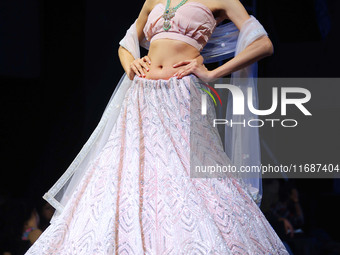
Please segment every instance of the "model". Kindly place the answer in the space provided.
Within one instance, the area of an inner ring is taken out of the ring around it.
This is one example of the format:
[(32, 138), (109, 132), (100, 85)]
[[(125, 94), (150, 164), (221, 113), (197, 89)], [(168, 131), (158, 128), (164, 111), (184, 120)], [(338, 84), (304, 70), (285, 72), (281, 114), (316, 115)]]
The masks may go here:
[[(238, 0), (202, 0), (198, 1), (176, 0), (146, 0), (136, 21), (130, 28), (120, 44), (119, 55), (125, 74), (114, 92), (98, 126), (70, 167), (51, 190), (44, 196), (57, 210), (49, 226), (26, 254), (77, 254), (118, 254), (288, 254), (283, 244), (260, 210), (242, 179), (225, 174), (227, 178), (191, 178), (193, 164), (213, 164), (228, 165), (233, 164), (225, 152), (218, 131), (209, 122), (214, 115), (212, 100), (208, 100), (207, 115), (201, 115), (200, 100), (205, 83), (238, 71), (273, 53), (272, 43), (256, 19), (249, 14)], [(240, 30), (239, 43), (245, 47), (232, 59), (214, 70), (208, 70), (203, 63), (202, 51), (219, 23), (227, 18)], [(140, 44), (149, 47), (148, 55), (141, 58), (138, 53)]]

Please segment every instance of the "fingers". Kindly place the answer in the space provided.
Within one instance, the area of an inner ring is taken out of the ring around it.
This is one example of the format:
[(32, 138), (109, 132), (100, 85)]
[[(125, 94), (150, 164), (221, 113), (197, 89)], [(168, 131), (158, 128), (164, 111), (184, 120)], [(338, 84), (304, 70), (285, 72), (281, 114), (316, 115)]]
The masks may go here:
[(143, 69), (141, 65), (140, 64), (135, 66), (137, 67), (139, 73), (140, 73), (141, 76), (145, 77), (145, 74)]
[(191, 63), (191, 60), (184, 60), (186, 61), (181, 61), (173, 65), (174, 68), (181, 66), (186, 65)]
[(130, 67), (133, 71), (134, 73), (140, 77), (143, 75), (140, 73), (138, 68), (132, 63)]
[(149, 68), (145, 60), (144, 59), (140, 61), (139, 64), (147, 71), (149, 71)]
[(140, 71), (142, 75), (144, 74), (145, 76), (145, 72), (148, 71), (149, 71), (149, 69), (147, 65), (145, 64), (147, 63), (139, 63), (139, 65), (137, 65), (138, 70)]
[(173, 77), (177, 77), (178, 79), (178, 77), (183, 71), (183, 69), (181, 69), (177, 71), (173, 76)]
[(194, 73), (198, 67), (198, 64), (196, 59), (192, 59), (194, 60), (189, 60), (181, 61), (172, 66), (175, 68), (178, 67), (186, 65), (182, 68), (176, 72), (174, 76), (177, 76), (177, 78), (181, 78), (191, 73)]
[(180, 79), (187, 75), (192, 74), (190, 73), (195, 73), (195, 72), (197, 68), (196, 64), (193, 62), (192, 62), (178, 71), (177, 71), (174, 76), (177, 76), (178, 79)]
[(135, 59), (131, 64), (130, 67), (133, 71), (134, 73), (140, 77), (145, 77), (145, 69), (148, 73), (149, 69), (148, 63), (149, 64), (151, 64), (151, 61), (149, 57), (147, 56), (144, 57), (139, 59)]
[(176, 75), (178, 79), (180, 79), (189, 74), (193, 72), (192, 71), (190, 67), (189, 69), (184, 69), (177, 73), (177, 75)]
[(143, 59), (144, 61), (148, 62), (149, 66), (151, 63), (151, 61), (149, 57), (148, 56), (144, 56)]

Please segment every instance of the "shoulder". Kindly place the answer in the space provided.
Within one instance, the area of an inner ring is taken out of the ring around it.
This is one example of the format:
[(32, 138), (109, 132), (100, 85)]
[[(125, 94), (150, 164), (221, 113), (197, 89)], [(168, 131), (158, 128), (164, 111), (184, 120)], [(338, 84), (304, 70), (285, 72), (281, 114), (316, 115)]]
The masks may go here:
[(139, 14), (137, 19), (136, 26), (139, 42), (140, 40), (140, 43), (144, 36), (143, 31), (143, 29), (147, 21), (149, 15), (152, 10), (157, 3), (162, 2), (159, 0), (145, 0), (142, 8)]
[(145, 20), (149, 14), (157, 4), (161, 2), (161, 0), (145, 0), (139, 15), (138, 19)]
[(223, 12), (224, 16), (225, 19), (229, 19), (230, 20), (240, 29), (243, 23), (250, 18), (250, 16), (243, 5), (239, 0), (214, 0), (219, 7)]
[(146, 0), (144, 1), (143, 10), (144, 8), (146, 12), (149, 13), (150, 13), (155, 6), (156, 5), (159, 3), (161, 3), (161, 1), (159, 0)]

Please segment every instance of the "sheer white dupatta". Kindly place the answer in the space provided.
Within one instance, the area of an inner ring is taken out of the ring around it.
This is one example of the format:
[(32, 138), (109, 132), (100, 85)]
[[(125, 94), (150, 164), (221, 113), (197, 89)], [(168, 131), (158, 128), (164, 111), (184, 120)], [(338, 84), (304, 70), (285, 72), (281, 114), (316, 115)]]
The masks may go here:
[[(232, 73), (230, 83), (237, 86), (243, 91), (245, 105), (244, 106), (244, 115), (237, 115), (233, 114), (233, 97), (229, 92), (226, 116), (227, 121), (238, 124), (232, 126), (231, 123), (225, 126), (225, 151), (229, 156), (234, 165), (240, 169), (241, 166), (254, 170), (260, 170), (261, 160), (259, 131), (258, 127), (254, 127), (259, 123), (252, 123), (252, 126), (248, 125), (248, 121), (254, 119), (259, 119), (256, 115), (250, 112), (247, 105), (248, 95), (252, 104), (255, 109), (258, 109), (257, 75), (257, 62), (233, 73)], [(242, 51), (250, 44), (262, 36), (267, 36), (267, 33), (263, 27), (256, 18), (252, 16), (242, 25), (235, 51), (235, 55), (239, 54)], [(241, 172), (239, 175), (248, 186), (249, 191), (257, 204), (260, 205), (262, 197), (262, 175), (260, 171), (253, 171), (248, 172)], [(242, 125), (238, 123), (244, 123)]]
[[(79, 153), (64, 173), (50, 189), (45, 194), (43, 198), (49, 202), (56, 210), (51, 220), (51, 224), (55, 219), (61, 213), (81, 181), (89, 165), (98, 155), (103, 148), (115, 124), (126, 94), (133, 82), (124, 74), (117, 85), (106, 107), (99, 123)], [(266, 34), (263, 28), (253, 16), (243, 26), (239, 34), (236, 27), (232, 24), (227, 25), (220, 28), (216, 28), (212, 36), (211, 44), (205, 45), (211, 49), (201, 51), (204, 58), (212, 60), (211, 62), (220, 60), (235, 53), (237, 54), (253, 41), (260, 36)], [(240, 129), (239, 128), (230, 130), (226, 128), (226, 145), (227, 152), (233, 163), (240, 164), (244, 163), (242, 154), (248, 153), (255, 162), (259, 162), (259, 148), (258, 135), (253, 137), (252, 133), (258, 134), (256, 130)], [(140, 46), (148, 49), (149, 44), (145, 40), (140, 44), (138, 38), (135, 21), (127, 31), (125, 37), (121, 40), (119, 44), (126, 49), (136, 58), (140, 58)], [(253, 65), (234, 73), (233, 80), (236, 85), (241, 77), (251, 77), (250, 82), (241, 85), (246, 89), (251, 84), (256, 87), (253, 77), (257, 70)], [(260, 176), (251, 176), (250, 180), (254, 180), (250, 184), (254, 192), (252, 192), (254, 199), (258, 199), (260, 192)], [(251, 141), (247, 141), (239, 138), (244, 136), (250, 138)], [(228, 109), (232, 104), (232, 99), (228, 99)], [(250, 179), (246, 176), (242, 176), (245, 180)], [(224, 46), (228, 46), (228, 54), (225, 54), (227, 48)], [(248, 149), (245, 147), (249, 144), (252, 146)], [(230, 111), (227, 112), (227, 120), (229, 116)], [(237, 152), (231, 152), (235, 148)], [(256, 104), (257, 102), (257, 91), (256, 93)], [(249, 131), (249, 135), (245, 134)]]
[[(230, 83), (236, 86), (243, 92), (245, 105), (244, 106), (244, 115), (233, 115), (233, 97), (231, 93), (228, 94), (226, 109), (222, 109), (222, 106), (218, 104), (217, 109), (217, 116), (222, 119), (221, 113), (226, 112), (225, 119), (229, 122), (225, 127), (225, 151), (231, 160), (232, 164), (238, 168), (243, 167), (256, 167), (252, 169), (259, 169), (261, 162), (260, 144), (258, 127), (252, 127), (248, 126), (248, 121), (252, 119), (257, 119), (257, 116), (250, 112), (247, 105), (248, 97), (248, 93), (252, 93), (250, 100), (254, 108), (258, 110), (257, 73), (257, 62), (253, 64), (232, 73)], [(267, 36), (267, 33), (261, 24), (254, 16), (250, 15), (250, 19), (246, 20), (239, 31), (233, 23), (228, 23), (216, 28), (206, 47), (201, 51), (206, 63), (209, 63), (223, 60), (239, 54), (249, 45), (257, 39), (263, 36)], [(255, 172), (240, 172), (234, 175), (243, 180), (250, 194), (256, 203), (260, 205), (262, 194), (262, 180), (261, 171)], [(259, 125), (255, 121), (252, 126)]]
[[(51, 224), (55, 219), (61, 213), (80, 182), (92, 160), (94, 160), (103, 148), (108, 139), (113, 127), (114, 127), (127, 91), (133, 83), (127, 76), (125, 72), (116, 87), (109, 101), (97, 126), (89, 138), (76, 157), (64, 173), (50, 189), (44, 194), (43, 198), (51, 204), (56, 210), (51, 220)], [(127, 49), (135, 58), (140, 58), (140, 51), (135, 22), (127, 31), (126, 36), (120, 41), (120, 45)]]

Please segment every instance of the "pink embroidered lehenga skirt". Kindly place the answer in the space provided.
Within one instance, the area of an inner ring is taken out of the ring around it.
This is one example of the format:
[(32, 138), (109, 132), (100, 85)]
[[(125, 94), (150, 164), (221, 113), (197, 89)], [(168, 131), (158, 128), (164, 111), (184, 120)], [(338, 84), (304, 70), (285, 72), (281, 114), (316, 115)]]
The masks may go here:
[(195, 75), (190, 75), (180, 79), (174, 77), (169, 80), (147, 80), (136, 76), (131, 86), (127, 92), (116, 123), (105, 146), (98, 156), (90, 163), (86, 172), (60, 216), (47, 228), (26, 254), (94, 255), (119, 254), (146, 254), (150, 255), (177, 254), (288, 254), (283, 244), (256, 204), (235, 178), (190, 178), (190, 148), (196, 148), (190, 145), (190, 133), (195, 129), (198, 147), (196, 157), (211, 163), (230, 164), (229, 159), (225, 153), (217, 129), (205, 123), (190, 127), (190, 114), (202, 114), (195, 110), (194, 103), (190, 103), (190, 98), (200, 97), (203, 91), (198, 88), (203, 86)]

